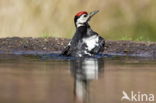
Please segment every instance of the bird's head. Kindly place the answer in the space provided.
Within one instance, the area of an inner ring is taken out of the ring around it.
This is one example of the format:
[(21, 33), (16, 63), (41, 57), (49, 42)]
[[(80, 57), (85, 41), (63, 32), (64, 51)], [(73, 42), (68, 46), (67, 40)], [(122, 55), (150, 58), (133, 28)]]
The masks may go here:
[(99, 10), (98, 10), (88, 13), (86, 11), (82, 11), (78, 12), (75, 16), (74, 21), (76, 27), (84, 26), (84, 25), (88, 24), (88, 22), (95, 14), (99, 12)]

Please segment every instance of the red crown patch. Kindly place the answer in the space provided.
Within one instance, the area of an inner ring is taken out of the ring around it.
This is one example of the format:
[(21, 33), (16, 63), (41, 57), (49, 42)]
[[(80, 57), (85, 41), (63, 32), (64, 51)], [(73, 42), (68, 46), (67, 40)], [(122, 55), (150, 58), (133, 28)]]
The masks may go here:
[(85, 11), (81, 11), (79, 12), (74, 16), (80, 16), (84, 14), (89, 14)]

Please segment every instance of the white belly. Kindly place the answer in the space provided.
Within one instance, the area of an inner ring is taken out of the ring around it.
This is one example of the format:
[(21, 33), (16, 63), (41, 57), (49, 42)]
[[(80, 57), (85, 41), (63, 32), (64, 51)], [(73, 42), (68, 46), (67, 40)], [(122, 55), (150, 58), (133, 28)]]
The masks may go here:
[(94, 47), (95, 49), (95, 46), (98, 46), (98, 42), (99, 38), (97, 35), (96, 35), (86, 38), (83, 39), (83, 44), (84, 42), (87, 46), (87, 48), (90, 52)]

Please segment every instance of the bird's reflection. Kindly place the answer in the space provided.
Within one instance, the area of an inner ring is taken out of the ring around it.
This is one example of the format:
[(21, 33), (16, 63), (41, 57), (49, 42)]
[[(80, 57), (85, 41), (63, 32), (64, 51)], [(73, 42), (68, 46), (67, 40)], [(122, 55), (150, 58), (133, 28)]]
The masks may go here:
[(97, 80), (102, 72), (104, 71), (104, 61), (103, 59), (89, 58), (78, 58), (80, 59), (72, 60), (71, 63), (70, 67), (71, 71), (71, 72), (74, 77), (74, 95), (76, 100), (82, 102), (80, 103), (85, 102), (89, 102), (89, 85), (91, 80)]

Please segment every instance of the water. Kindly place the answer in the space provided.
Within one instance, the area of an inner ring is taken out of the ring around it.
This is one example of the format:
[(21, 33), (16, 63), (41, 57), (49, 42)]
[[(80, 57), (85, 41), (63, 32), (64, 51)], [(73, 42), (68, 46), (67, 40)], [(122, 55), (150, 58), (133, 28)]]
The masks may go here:
[(132, 91), (137, 94), (141, 93), (152, 94), (156, 96), (156, 60), (141, 58), (120, 57), (112, 58), (114, 57), (109, 58), (97, 59), (90, 58), (82, 59), (64, 59), (50, 58), (34, 56), (5, 55), (0, 55), (0, 103), (131, 103), (127, 100), (120, 101), (124, 90), (129, 96)]

